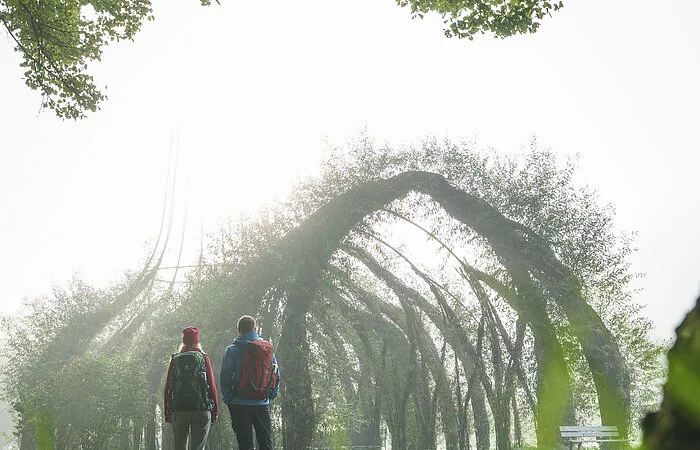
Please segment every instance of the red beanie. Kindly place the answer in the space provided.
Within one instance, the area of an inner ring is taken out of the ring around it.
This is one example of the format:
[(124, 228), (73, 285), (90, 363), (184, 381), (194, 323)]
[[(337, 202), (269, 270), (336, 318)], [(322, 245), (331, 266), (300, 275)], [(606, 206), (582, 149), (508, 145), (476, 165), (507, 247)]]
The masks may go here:
[(183, 330), (183, 344), (188, 345), (196, 345), (199, 341), (199, 329), (195, 327), (188, 327)]

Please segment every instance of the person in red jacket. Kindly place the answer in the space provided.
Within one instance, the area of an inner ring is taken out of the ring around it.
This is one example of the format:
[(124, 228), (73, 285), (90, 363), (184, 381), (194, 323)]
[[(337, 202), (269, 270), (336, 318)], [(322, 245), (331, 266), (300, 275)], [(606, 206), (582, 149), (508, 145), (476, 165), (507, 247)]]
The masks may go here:
[(218, 416), (218, 396), (210, 358), (203, 351), (199, 339), (199, 329), (195, 327), (189, 327), (183, 330), (183, 342), (178, 353), (172, 355), (166, 378), (164, 393), (164, 406), (165, 422), (171, 423), (174, 443), (174, 450), (185, 450), (189, 439), (189, 450), (204, 450), (209, 431), (210, 425), (216, 423)]

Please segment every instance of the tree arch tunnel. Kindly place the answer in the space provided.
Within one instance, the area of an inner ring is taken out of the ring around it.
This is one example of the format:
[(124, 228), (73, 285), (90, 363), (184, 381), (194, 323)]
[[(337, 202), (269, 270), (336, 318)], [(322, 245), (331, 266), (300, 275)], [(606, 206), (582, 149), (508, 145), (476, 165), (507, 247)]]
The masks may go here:
[[(339, 381), (348, 397), (356, 394), (375, 430), (379, 413), (384, 417), (396, 448), (409, 448), (404, 431), (409, 416), (423, 437), (417, 448), (434, 448), (436, 429), (441, 429), (447, 448), (465, 448), (464, 424), (468, 403), (472, 412), (477, 448), (488, 449), (492, 425), (498, 448), (510, 448), (511, 425), (520, 427), (514, 392), (523, 391), (525, 409), (530, 409), (539, 446), (551, 445), (557, 437), (557, 427), (566, 421), (571, 398), (569, 370), (556, 323), (564, 321), (580, 346), (594, 383), (602, 422), (628, 430), (630, 399), (629, 376), (617, 343), (594, 309), (584, 300), (578, 278), (557, 257), (548, 242), (526, 226), (509, 219), (485, 201), (451, 184), (440, 174), (423, 171), (407, 171), (390, 177), (360, 183), (331, 199), (235, 277), (239, 283), (233, 301), (254, 305), (257, 298), (264, 307), (258, 311), (279, 331), (278, 356), (284, 371), (282, 403), (284, 448), (308, 448), (318, 420), (312, 369), (318, 362), (318, 341), (337, 352), (353, 354), (336, 362), (345, 379)], [(475, 329), (465, 328), (463, 306), (453, 288), (443, 286), (394, 248), (394, 253), (408, 262), (415, 279), (411, 283), (391, 270), (379, 256), (356, 242), (360, 239), (382, 246), (366, 219), (387, 210), (388, 205), (414, 194), (426, 196), (466, 233), (472, 233), (493, 256), (500, 269), (492, 274), (459, 261), (464, 288), (477, 300)], [(496, 298), (508, 305), (516, 319), (513, 333), (507, 330), (491, 300)], [(382, 293), (374, 292), (349, 275), (343, 264), (359, 265)], [(524, 342), (530, 342), (536, 365), (533, 382), (522, 363)], [(335, 322), (320, 319), (332, 309), (341, 312), (346, 322), (324, 330), (317, 327)], [(315, 333), (322, 332), (329, 339), (320, 339)], [(423, 289), (410, 285), (418, 280)]]

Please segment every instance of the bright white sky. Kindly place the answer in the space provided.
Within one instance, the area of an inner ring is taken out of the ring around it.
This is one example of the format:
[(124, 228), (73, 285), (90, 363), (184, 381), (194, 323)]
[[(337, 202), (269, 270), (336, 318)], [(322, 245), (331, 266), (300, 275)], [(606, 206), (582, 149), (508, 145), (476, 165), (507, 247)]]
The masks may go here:
[(631, 270), (646, 273), (638, 298), (657, 325), (659, 336), (669, 337), (700, 291), (700, 240), (696, 174), (700, 161), (700, 112), (700, 32), (697, 26), (700, 4), (695, 0), (676, 0), (662, 9), (652, 0), (571, 0), (534, 35), (499, 40), (485, 36), (473, 41), (445, 39), (438, 17), (415, 21), (392, 0), (331, 0), (246, 2), (222, 0), (222, 6), (201, 7), (198, 0), (158, 0), (154, 2), (155, 22), (147, 22), (135, 42), (112, 45), (92, 70), (99, 85), (107, 85), (109, 98), (101, 111), (80, 122), (60, 121), (50, 111), (39, 112), (40, 95), (24, 86), (18, 56), (12, 52), (9, 38), (0, 37), (0, 262), (2, 311), (14, 311), (23, 298), (48, 293), (53, 285), (64, 285), (75, 274), (98, 284), (118, 278), (123, 269), (135, 269), (158, 231), (171, 139), (179, 140), (178, 205), (188, 204), (188, 249), (199, 248), (200, 225), (213, 230), (230, 214), (250, 210), (283, 194), (298, 176), (314, 170), (326, 141), (340, 145), (365, 127), (378, 141), (414, 142), (429, 134), (457, 139), (477, 137), (482, 145), (514, 153), (535, 134), (541, 143), (567, 155), (581, 154), (579, 180), (598, 189), (602, 201), (616, 206), (618, 229), (639, 233)]

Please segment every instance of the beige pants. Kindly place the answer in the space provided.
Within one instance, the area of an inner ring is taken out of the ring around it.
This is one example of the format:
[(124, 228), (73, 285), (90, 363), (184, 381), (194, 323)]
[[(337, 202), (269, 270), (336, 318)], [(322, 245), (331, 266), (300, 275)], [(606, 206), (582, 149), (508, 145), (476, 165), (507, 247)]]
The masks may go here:
[[(171, 425), (172, 424), (174, 450), (204, 450), (209, 432), (211, 421), (211, 415), (210, 411), (175, 411), (173, 414)], [(189, 446), (187, 445), (188, 439), (189, 435)]]

